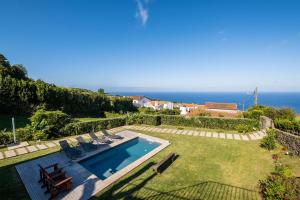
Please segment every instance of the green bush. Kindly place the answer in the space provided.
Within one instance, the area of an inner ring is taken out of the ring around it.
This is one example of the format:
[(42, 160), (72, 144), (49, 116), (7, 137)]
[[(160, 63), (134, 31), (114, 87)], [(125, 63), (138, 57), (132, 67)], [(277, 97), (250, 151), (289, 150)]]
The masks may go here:
[(165, 125), (184, 126), (194, 127), (205, 128), (215, 129), (236, 130), (239, 126), (240, 125), (244, 125), (248, 126), (249, 130), (258, 127), (258, 121), (256, 120), (239, 118), (241, 119), (233, 118), (227, 118), (207, 117), (199, 117), (201, 116), (191, 118), (187, 118), (180, 116), (161, 115), (161, 124)]
[[(67, 124), (73, 121), (72, 120), (70, 116), (60, 111), (51, 111), (39, 110), (34, 113), (34, 115), (30, 118), (31, 120), (31, 129), (32, 129), (34, 133), (38, 131), (42, 131), (46, 136), (47, 139), (59, 137), (62, 133), (62, 129), (64, 128), (66, 124)], [(42, 134), (38, 133), (36, 134), (40, 135)]]
[(64, 136), (76, 135), (86, 133), (92, 131), (98, 131), (102, 129), (106, 129), (111, 128), (122, 126), (126, 124), (126, 119), (125, 117), (121, 117), (119, 118), (105, 119), (101, 119), (92, 121), (82, 122), (75, 122), (67, 124), (63, 129), (62, 132)]
[(253, 127), (250, 126), (246, 124), (240, 124), (236, 126), (236, 130), (240, 133), (245, 133), (253, 131)]
[(287, 177), (292, 177), (293, 175), (291, 169), (286, 166), (282, 165), (277, 165), (275, 169), (275, 170), (280, 176)]
[(261, 188), (263, 197), (267, 200), (285, 200), (283, 199), (290, 200), (299, 200), (300, 196), (300, 179), (296, 177), (292, 176), (293, 177), (287, 177), (280, 175), (271, 175), (273, 176), (269, 176), (266, 180), (260, 181), (260, 184)]
[(33, 134), (33, 139), (36, 140), (47, 140), (48, 138), (48, 136), (45, 132), (41, 131), (35, 131)]
[(226, 118), (200, 117), (186, 118), (181, 116), (175, 115), (154, 115), (136, 114), (132, 114), (127, 116), (127, 124), (139, 124), (156, 125), (154, 126), (161, 125), (186, 126), (191, 127), (207, 128), (214, 129), (239, 130), (241, 126), (238, 125), (243, 125), (243, 130), (250, 131), (258, 127), (258, 120), (239, 118), (241, 119), (231, 118)]
[(272, 107), (266, 106), (258, 105), (249, 108), (248, 111), (243, 113), (245, 118), (248, 118), (259, 119), (259, 117), (263, 115), (268, 117), (274, 120), (277, 119), (287, 119), (291, 120), (295, 118), (295, 113), (292, 109), (288, 108), (283, 108), (277, 109)]
[(260, 182), (264, 199), (269, 200), (283, 200), (286, 192), (285, 187), (283, 183), (283, 177), (279, 176), (270, 176), (269, 178), (265, 180)]
[(140, 116), (140, 114), (136, 113), (130, 113), (132, 114), (128, 114), (126, 117), (126, 124), (130, 125), (137, 124), (142, 124), (142, 120)]
[(285, 131), (290, 132), (296, 135), (300, 135), (300, 122), (295, 120), (285, 119), (275, 119), (274, 122), (275, 127), (281, 130)]
[(18, 141), (28, 141), (33, 139), (33, 132), (31, 128), (27, 126), (28, 127), (23, 128), (20, 128), (16, 130), (16, 136)]
[(4, 145), (8, 144), (13, 143), (13, 136), (12, 132), (8, 132), (5, 130), (1, 130), (0, 133), (0, 145)]
[(127, 120), (128, 122), (126, 123), (131, 124), (143, 124), (152, 125), (156, 126), (161, 124), (161, 117), (160, 115), (156, 115), (140, 114), (131, 114), (133, 115), (128, 115)]
[(263, 139), (261, 141), (261, 147), (265, 148), (269, 150), (271, 150), (275, 149), (276, 145), (275, 134), (275, 130), (273, 129), (269, 129), (267, 132), (267, 136), (263, 137)]
[(161, 117), (158, 115), (140, 115), (142, 123), (144, 124), (157, 126), (161, 124)]

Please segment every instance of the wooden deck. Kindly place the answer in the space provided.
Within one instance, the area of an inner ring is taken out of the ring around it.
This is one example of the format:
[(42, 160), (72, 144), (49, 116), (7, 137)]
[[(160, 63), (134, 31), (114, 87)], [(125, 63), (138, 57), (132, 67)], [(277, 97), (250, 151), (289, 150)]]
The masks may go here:
[[(55, 163), (59, 163), (59, 164), (66, 172), (67, 176), (71, 176), (73, 185), (71, 191), (60, 194), (56, 199), (73, 200), (83, 200), (88, 199), (106, 187), (114, 182), (146, 160), (157, 153), (168, 145), (169, 145), (168, 141), (164, 141), (157, 138), (150, 137), (152, 139), (156, 139), (165, 144), (162, 145), (157, 149), (151, 153), (147, 154), (142, 160), (142, 158), (131, 164), (110, 177), (104, 180), (100, 180), (97, 176), (91, 173), (75, 161), (71, 161), (63, 152), (56, 153), (49, 155), (17, 165), (16, 168), (25, 186), (28, 193), (32, 200), (39, 200), (48, 199), (50, 195), (48, 194), (44, 194), (45, 189), (40, 187), (41, 186), (38, 182), (39, 178), (39, 171), (38, 164), (45, 166)], [(90, 153), (84, 155), (84, 157), (88, 157), (92, 155), (108, 149), (123, 143), (127, 141), (142, 135), (131, 131), (123, 131), (118, 134), (124, 137), (124, 139), (114, 142), (108, 146)]]

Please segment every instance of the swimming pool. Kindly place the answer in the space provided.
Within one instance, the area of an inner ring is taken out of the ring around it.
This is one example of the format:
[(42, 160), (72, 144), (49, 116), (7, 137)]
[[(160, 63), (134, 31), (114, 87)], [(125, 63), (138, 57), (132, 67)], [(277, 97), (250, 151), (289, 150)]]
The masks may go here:
[(161, 143), (155, 142), (139, 137), (136, 138), (105, 151), (85, 159), (79, 162), (79, 163), (89, 171), (97, 176), (99, 179), (104, 180), (115, 173), (147, 154), (156, 148), (161, 145)]

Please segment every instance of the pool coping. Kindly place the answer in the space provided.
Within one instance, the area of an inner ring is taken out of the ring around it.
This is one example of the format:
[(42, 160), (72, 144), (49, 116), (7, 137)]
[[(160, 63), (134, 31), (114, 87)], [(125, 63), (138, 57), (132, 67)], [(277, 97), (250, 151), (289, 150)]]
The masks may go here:
[[(105, 151), (122, 144), (126, 142), (134, 139), (138, 137), (141, 137), (152, 141), (161, 143), (161, 145), (151, 151), (132, 163), (107, 178), (107, 179), (104, 180), (98, 179), (102, 181), (99, 184), (99, 188), (95, 190), (95, 192), (90, 196), (93, 196), (100, 192), (106, 188), (110, 185), (117, 181), (130, 172), (158, 153), (164, 149), (171, 144), (168, 140), (164, 140), (159, 138), (147, 135), (133, 131), (129, 131), (135, 133), (137, 137), (133, 137), (130, 139), (126, 140), (122, 140), (122, 142), (108, 148), (109, 149), (103, 150), (104, 152)], [(93, 155), (87, 156), (89, 157), (95, 155), (94, 153)], [(101, 151), (100, 151), (96, 153), (98, 153), (103, 152)], [(84, 159), (79, 159), (82, 160)]]

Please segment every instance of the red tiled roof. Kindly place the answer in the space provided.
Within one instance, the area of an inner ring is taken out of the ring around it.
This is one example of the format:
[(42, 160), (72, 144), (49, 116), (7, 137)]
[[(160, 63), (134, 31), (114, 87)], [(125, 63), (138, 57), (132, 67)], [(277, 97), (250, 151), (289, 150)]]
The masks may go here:
[(205, 104), (205, 108), (207, 109), (211, 109), (226, 110), (237, 110), (237, 104), (233, 103), (218, 103), (210, 102), (206, 102)]

